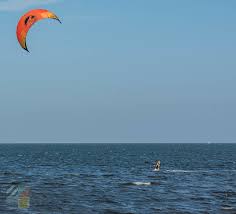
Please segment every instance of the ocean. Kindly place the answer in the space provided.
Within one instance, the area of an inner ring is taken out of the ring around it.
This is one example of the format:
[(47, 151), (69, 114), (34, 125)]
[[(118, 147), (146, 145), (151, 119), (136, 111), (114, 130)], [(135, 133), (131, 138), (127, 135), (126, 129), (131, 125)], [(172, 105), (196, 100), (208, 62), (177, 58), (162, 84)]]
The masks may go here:
[[(184, 213), (189, 214), (202, 213), (223, 214), (236, 214), (236, 144), (0, 144), (0, 214), (28, 213), (37, 214), (123, 214), (150, 214), (154, 213), (179, 214)], [(159, 172), (153, 171), (153, 165), (156, 160), (161, 160), (161, 167)]]

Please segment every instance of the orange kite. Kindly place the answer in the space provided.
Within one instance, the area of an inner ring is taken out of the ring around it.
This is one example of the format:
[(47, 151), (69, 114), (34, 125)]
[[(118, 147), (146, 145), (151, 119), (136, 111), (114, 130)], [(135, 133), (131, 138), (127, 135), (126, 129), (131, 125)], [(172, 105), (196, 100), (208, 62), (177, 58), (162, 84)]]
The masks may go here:
[(17, 34), (17, 38), (22, 48), (29, 52), (27, 47), (26, 40), (27, 34), (29, 30), (32, 26), (35, 23), (40, 20), (48, 18), (51, 19), (55, 19), (59, 21), (61, 24), (61, 22), (57, 16), (53, 13), (47, 10), (41, 9), (36, 9), (28, 12), (20, 18), (19, 22), (18, 22), (16, 34)]

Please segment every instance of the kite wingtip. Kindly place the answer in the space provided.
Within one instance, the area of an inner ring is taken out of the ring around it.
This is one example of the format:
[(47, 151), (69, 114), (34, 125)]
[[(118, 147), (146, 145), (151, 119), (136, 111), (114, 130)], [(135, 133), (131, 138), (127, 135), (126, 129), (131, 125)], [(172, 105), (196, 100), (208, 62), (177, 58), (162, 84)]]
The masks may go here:
[(28, 52), (29, 53), (30, 53), (27, 47), (23, 49)]
[(53, 19), (57, 20), (60, 24), (62, 24), (61, 20), (60, 20), (56, 15)]

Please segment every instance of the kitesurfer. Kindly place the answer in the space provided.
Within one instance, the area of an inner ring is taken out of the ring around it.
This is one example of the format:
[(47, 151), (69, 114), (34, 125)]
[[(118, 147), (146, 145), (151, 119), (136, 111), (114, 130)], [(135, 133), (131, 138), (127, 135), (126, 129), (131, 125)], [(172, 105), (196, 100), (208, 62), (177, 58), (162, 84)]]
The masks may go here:
[(155, 166), (155, 171), (159, 171), (160, 169), (160, 160), (156, 160), (156, 162), (154, 166)]

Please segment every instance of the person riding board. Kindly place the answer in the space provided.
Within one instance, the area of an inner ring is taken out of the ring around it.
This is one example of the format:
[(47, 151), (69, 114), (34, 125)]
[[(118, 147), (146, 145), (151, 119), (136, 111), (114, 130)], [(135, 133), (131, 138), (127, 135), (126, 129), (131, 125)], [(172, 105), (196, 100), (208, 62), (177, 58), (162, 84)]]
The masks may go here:
[(155, 171), (159, 171), (160, 169), (160, 160), (157, 160), (154, 166), (155, 166)]

